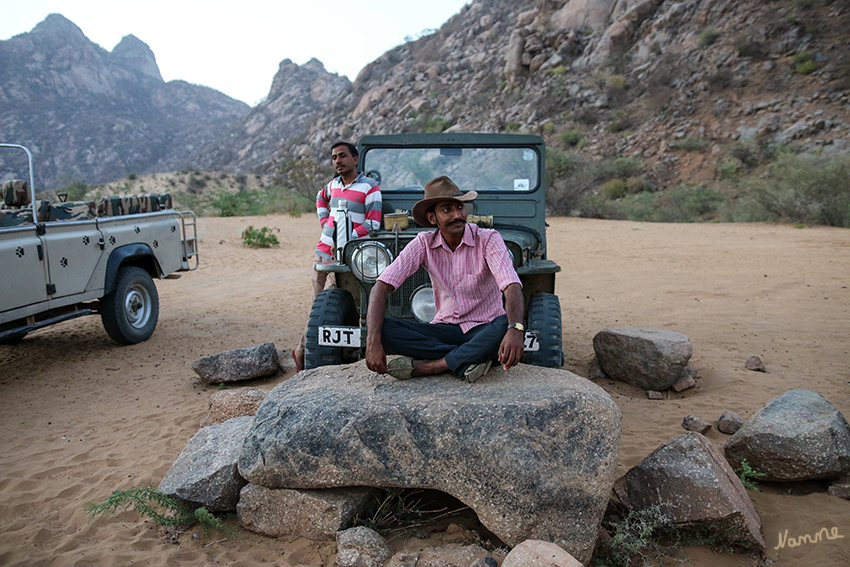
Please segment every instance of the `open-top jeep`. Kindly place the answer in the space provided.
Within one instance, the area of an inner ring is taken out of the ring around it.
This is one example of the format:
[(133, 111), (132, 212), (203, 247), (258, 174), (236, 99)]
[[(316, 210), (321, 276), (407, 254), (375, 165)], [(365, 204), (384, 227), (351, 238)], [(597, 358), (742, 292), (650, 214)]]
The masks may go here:
[(0, 344), (16, 342), (35, 329), (85, 315), (100, 314), (105, 331), (115, 341), (124, 344), (134, 344), (148, 339), (156, 327), (159, 309), (158, 294), (152, 278), (180, 277), (173, 272), (194, 270), (198, 265), (195, 217), (191, 211), (176, 212), (169, 194), (104, 197), (99, 201), (64, 202), (65, 194), (59, 193), (61, 203), (36, 199), (31, 153), (27, 148), (13, 144), (0, 144), (6, 158), (10, 150), (24, 150), (27, 158), (26, 167), (22, 163), (12, 169), (18, 175), (28, 166), (30, 181), (9, 179), (0, 185)]
[[(424, 185), (436, 176), (447, 175), (464, 191), (478, 191), (478, 199), (468, 204), (468, 221), (498, 230), (505, 242), (523, 286), (527, 323), (525, 363), (558, 368), (563, 364), (560, 302), (555, 294), (555, 274), (561, 267), (547, 259), (545, 209), (546, 182), (544, 141), (539, 136), (490, 134), (405, 134), (363, 137), (360, 141), (358, 169), (378, 181), (382, 192), (384, 219), (382, 229), (370, 233), (368, 237), (350, 240), (347, 210), (337, 211), (334, 216), (335, 227), (346, 226), (346, 230), (337, 229), (334, 260), (314, 265), (316, 270), (335, 273), (337, 288), (322, 291), (315, 299), (310, 313), (306, 341), (305, 368), (312, 368), (360, 359), (364, 351), (369, 294), (380, 273), (419, 232), (434, 229), (417, 227), (408, 213), (423, 196)], [(424, 267), (420, 269), (388, 297), (387, 316), (430, 322), (436, 311), (430, 278)]]

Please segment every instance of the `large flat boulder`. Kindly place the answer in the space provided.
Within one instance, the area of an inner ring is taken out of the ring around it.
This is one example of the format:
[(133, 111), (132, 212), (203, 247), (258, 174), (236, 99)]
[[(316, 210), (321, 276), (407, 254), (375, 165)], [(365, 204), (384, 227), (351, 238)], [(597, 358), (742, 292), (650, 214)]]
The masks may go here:
[(813, 479), (834, 479), (850, 472), (850, 427), (843, 415), (823, 397), (812, 391), (798, 389), (791, 390), (772, 400), (749, 419), (726, 443), (724, 448), (726, 457), (737, 468), (745, 459), (752, 469), (765, 475), (758, 479), (768, 481), (797, 481)]
[(570, 372), (520, 364), (509, 372), (496, 368), (472, 385), (447, 374), (403, 381), (369, 371), (363, 362), (352, 365), (319, 368), (302, 372), (276, 387), (261, 405), (244, 446), (239, 465), (240, 474), (250, 482), (270, 488), (294, 488), (309, 489), (358, 486), (437, 489), (454, 496), (474, 510), (483, 524), (508, 545), (516, 545), (527, 539), (542, 539), (556, 543), (582, 562), (589, 560), (609, 495), (620, 442), (620, 411), (608, 395), (595, 384)]

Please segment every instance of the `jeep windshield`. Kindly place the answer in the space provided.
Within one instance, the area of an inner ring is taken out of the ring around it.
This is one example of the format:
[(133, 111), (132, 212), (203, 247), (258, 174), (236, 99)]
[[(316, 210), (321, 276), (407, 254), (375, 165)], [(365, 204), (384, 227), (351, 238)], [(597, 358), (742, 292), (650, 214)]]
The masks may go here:
[(539, 153), (530, 147), (443, 147), (439, 148), (407, 147), (396, 147), (386, 148), (374, 147), (368, 149), (363, 157), (363, 170), (366, 175), (377, 180), (382, 191), (421, 190), (431, 179), (443, 175), (450, 177), (462, 191), (506, 191), (531, 192), (539, 187), (541, 166)]

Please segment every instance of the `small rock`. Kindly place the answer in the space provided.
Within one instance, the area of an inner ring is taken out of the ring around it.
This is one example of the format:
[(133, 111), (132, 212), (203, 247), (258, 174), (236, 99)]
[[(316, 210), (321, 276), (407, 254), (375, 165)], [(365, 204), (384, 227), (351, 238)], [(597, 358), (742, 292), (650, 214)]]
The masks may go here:
[(659, 400), (663, 399), (663, 395), (661, 392), (653, 390), (648, 390), (647, 393), (648, 399)]
[(438, 546), (433, 546), (427, 547), (421, 551), (419, 560), (416, 567), (468, 567), (478, 560), (488, 556), (488, 552), (480, 546), (476, 545), (453, 543), (449, 543)]
[(210, 398), (210, 407), (207, 416), (201, 421), (200, 426), (204, 427), (221, 423), (235, 417), (255, 415), (257, 409), (268, 394), (268, 390), (253, 388), (216, 391)]
[(394, 555), (387, 564), (386, 567), (416, 567), (419, 559), (419, 553), (409, 553), (401, 552)]
[(692, 376), (688, 376), (681, 379), (672, 385), (671, 388), (676, 392), (680, 392), (693, 387), (696, 386), (695, 380)]
[(338, 549), (336, 563), (340, 567), (382, 567), (391, 554), (391, 550), (385, 539), (375, 531), (364, 526), (360, 526), (337, 532), (337, 545)]
[(717, 427), (720, 432), (732, 435), (743, 425), (745, 421), (741, 416), (734, 412), (730, 411), (725, 411), (720, 417)]
[(746, 369), (751, 371), (766, 372), (765, 366), (761, 360), (758, 356), (752, 356), (747, 359), (745, 365)]
[(697, 432), (705, 435), (711, 428), (711, 424), (693, 415), (687, 415), (683, 420), (682, 427), (687, 430)]
[(581, 563), (571, 555), (554, 543), (538, 540), (526, 540), (512, 549), (504, 559), (501, 567), (582, 567)]
[(205, 357), (193, 362), (192, 368), (205, 383), (212, 384), (245, 380), (272, 375), (279, 371), (280, 365), (277, 352), (272, 342), (250, 347), (228, 351)]
[(477, 559), (472, 563), (471, 563), (469, 567), (498, 567), (498, 562), (491, 556), (481, 558)]
[(850, 477), (843, 477), (836, 482), (829, 486), (828, 491), (830, 495), (848, 500), (850, 500)]

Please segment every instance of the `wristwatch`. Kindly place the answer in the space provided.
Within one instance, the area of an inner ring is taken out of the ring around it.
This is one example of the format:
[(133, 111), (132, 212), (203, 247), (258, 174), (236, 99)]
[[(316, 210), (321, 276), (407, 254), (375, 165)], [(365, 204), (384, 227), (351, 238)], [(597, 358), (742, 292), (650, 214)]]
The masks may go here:
[(525, 330), (525, 326), (521, 323), (516, 323), (508, 325), (507, 329), (509, 330), (513, 328), (519, 330), (522, 334)]

